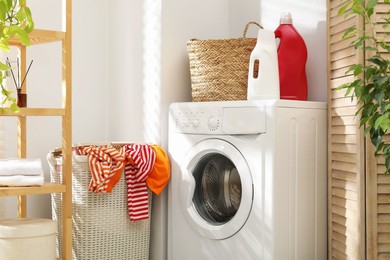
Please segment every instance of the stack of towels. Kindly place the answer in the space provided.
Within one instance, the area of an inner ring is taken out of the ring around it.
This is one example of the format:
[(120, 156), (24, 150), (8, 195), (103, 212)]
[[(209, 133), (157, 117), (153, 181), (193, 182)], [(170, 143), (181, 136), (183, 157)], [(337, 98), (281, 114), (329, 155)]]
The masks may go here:
[(44, 175), (41, 160), (39, 159), (5, 159), (0, 161), (0, 186), (42, 186), (44, 182)]

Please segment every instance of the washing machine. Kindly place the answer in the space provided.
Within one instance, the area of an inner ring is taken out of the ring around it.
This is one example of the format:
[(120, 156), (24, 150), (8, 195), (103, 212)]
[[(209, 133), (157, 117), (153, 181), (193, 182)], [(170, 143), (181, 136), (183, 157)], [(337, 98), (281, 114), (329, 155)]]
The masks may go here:
[(169, 137), (168, 150), (171, 162), (172, 173), (168, 194), (168, 260), (236, 260), (240, 259), (247, 260), (323, 260), (327, 259), (327, 133), (327, 114), (326, 103), (282, 100), (258, 100), (252, 101), (197, 102), (173, 103), (169, 110)]

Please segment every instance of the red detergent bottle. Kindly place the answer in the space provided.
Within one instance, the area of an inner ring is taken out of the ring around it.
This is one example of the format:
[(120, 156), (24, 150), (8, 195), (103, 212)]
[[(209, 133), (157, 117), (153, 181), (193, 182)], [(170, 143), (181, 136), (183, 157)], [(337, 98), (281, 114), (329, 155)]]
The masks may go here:
[(304, 40), (293, 25), (292, 22), (292, 17), (290, 13), (282, 13), (279, 26), (275, 31), (275, 37), (281, 39), (278, 48), (278, 61), (280, 85), (280, 99), (301, 100), (307, 100), (308, 92), (306, 72), (307, 50)]

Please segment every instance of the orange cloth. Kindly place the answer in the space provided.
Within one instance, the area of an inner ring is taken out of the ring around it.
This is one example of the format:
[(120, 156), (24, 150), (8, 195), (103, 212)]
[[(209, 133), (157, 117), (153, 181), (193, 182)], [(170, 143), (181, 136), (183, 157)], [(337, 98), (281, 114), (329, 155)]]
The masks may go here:
[(150, 145), (150, 146), (156, 153), (156, 159), (154, 164), (153, 169), (149, 174), (147, 180), (146, 178), (146, 183), (148, 187), (151, 191), (157, 195), (159, 195), (165, 187), (168, 182), (170, 178), (170, 163), (169, 158), (163, 148), (157, 145)]
[(125, 152), (122, 147), (119, 151), (111, 146), (95, 146), (91, 146), (77, 147), (78, 152), (82, 155), (87, 155), (89, 159), (89, 164), (91, 172), (92, 177), (89, 186), (89, 190), (95, 192), (95, 193), (108, 192), (110, 193), (115, 185), (120, 179), (126, 162)]

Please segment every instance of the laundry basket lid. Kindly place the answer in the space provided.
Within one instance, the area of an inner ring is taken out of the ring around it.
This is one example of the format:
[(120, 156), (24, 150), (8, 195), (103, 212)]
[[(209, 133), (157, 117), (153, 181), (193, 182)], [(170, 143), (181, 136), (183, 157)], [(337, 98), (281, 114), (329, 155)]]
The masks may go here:
[(0, 220), (0, 238), (14, 238), (31, 237), (42, 236), (56, 233), (57, 222), (49, 219), (24, 218), (14, 218), (12, 219), (4, 219)]

